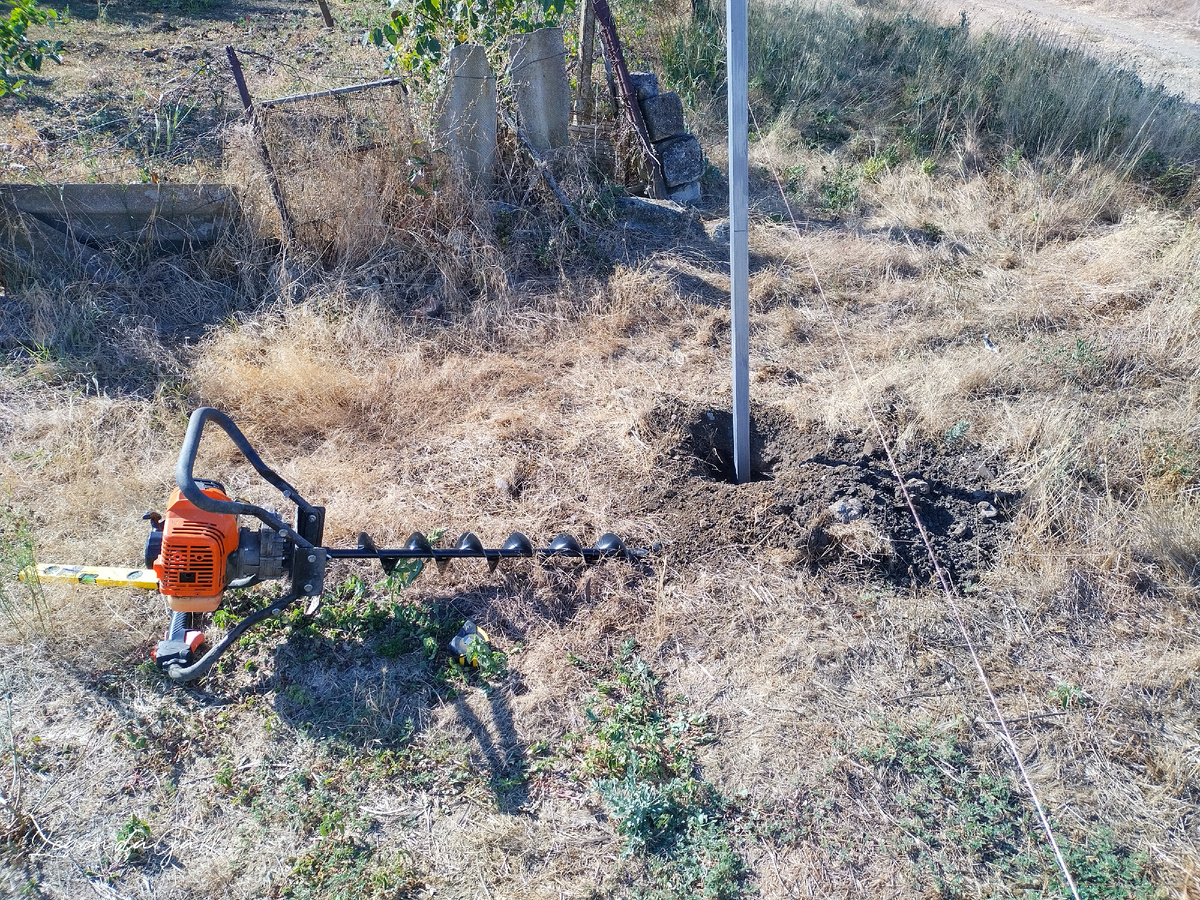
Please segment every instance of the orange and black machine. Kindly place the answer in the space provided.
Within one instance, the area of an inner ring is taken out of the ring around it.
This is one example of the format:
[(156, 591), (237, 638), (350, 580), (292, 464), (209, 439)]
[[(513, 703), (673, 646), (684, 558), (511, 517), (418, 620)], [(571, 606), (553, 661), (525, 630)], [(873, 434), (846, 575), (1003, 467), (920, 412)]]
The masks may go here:
[[(249, 627), (303, 599), (310, 615), (318, 608), (330, 559), (378, 559), (389, 576), (402, 560), (433, 560), (441, 571), (455, 559), (480, 558), (494, 571), (501, 559), (564, 557), (590, 564), (604, 558), (641, 559), (647, 552), (628, 548), (616, 534), (604, 533), (592, 547), (584, 547), (570, 534), (559, 535), (546, 548), (536, 549), (524, 534), (512, 533), (500, 548), (486, 549), (476, 534), (462, 533), (454, 547), (435, 548), (420, 531), (411, 535), (403, 548), (379, 549), (366, 531), (359, 534), (357, 548), (334, 549), (323, 546), (325, 508), (308, 503), (287, 481), (266, 465), (234, 422), (221, 411), (205, 406), (191, 415), (175, 472), (178, 487), (171, 494), (164, 514), (149, 511), (144, 517), (152, 526), (144, 550), (146, 571), (39, 564), (37, 572), (39, 580), (154, 587), (168, 600), (170, 625), (154, 652), (155, 661), (172, 680), (184, 682), (200, 678)], [(296, 507), (291, 523), (266, 508), (231, 498), (220, 482), (194, 477), (193, 471), (204, 428), (210, 423), (222, 429), (259, 475)], [(241, 620), (214, 646), (197, 658), (205, 639), (201, 626), (204, 617), (218, 609), (224, 591), (285, 578), (287, 585), (281, 596)], [(239, 524), (242, 516), (258, 520), (257, 527)]]

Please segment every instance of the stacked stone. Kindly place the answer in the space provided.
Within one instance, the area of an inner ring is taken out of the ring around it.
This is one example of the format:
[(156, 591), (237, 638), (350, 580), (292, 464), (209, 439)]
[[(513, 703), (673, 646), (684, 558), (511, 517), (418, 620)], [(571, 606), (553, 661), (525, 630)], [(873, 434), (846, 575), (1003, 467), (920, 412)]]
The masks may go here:
[(655, 73), (631, 73), (630, 77), (652, 142), (661, 162), (664, 178), (670, 199), (685, 204), (699, 202), (701, 195), (699, 181), (705, 170), (704, 155), (698, 140), (686, 130), (682, 100), (674, 91), (659, 93), (658, 78)]

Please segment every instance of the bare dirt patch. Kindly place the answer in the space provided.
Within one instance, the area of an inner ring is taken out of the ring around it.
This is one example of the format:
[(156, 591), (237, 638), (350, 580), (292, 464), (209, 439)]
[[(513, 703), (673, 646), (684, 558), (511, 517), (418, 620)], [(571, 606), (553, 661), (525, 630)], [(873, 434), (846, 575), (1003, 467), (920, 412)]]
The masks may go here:
[[(658, 403), (638, 424), (642, 438), (662, 448), (662, 463), (653, 482), (635, 495), (644, 498), (636, 510), (660, 515), (672, 551), (687, 560), (732, 550), (766, 552), (782, 563), (815, 568), (836, 565), (876, 571), (896, 580), (926, 581), (933, 575), (928, 555), (902, 492), (878, 439), (869, 432), (836, 433), (817, 427), (802, 428), (787, 412), (769, 407), (756, 409), (752, 424), (752, 481), (742, 485), (733, 484), (731, 417), (727, 410), (695, 408), (675, 399)], [(926, 440), (909, 446), (895, 457), (907, 491), (943, 565), (959, 581), (972, 582), (987, 568), (1005, 537), (1007, 516), (1018, 496), (996, 488), (996, 470), (1004, 464), (953, 436), (940, 446)]]

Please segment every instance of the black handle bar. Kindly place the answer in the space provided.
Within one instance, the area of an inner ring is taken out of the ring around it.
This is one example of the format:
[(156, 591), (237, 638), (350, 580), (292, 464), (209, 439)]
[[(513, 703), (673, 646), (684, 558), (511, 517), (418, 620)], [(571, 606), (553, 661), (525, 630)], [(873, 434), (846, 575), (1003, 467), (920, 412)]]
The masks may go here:
[(183, 496), (200, 509), (208, 512), (237, 515), (251, 515), (277, 530), (282, 531), (300, 547), (309, 548), (313, 545), (275, 515), (261, 507), (240, 501), (215, 499), (206, 494), (195, 481), (193, 470), (205, 425), (211, 422), (221, 428), (256, 471), (268, 482), (303, 511), (308, 511), (311, 507), (290, 484), (265, 464), (244, 435), (227, 415), (215, 408), (203, 407), (194, 411), (190, 418), (175, 472), (176, 481)]

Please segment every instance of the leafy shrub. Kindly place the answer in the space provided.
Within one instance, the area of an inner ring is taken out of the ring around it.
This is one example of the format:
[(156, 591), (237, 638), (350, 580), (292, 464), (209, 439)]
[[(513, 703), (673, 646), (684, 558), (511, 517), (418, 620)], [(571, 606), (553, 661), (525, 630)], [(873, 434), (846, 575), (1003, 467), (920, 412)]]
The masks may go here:
[(393, 48), (387, 63), (388, 70), (412, 73), (428, 79), (441, 62), (447, 49), (464, 43), (478, 43), (494, 49), (510, 35), (529, 32), (537, 28), (558, 24), (566, 12), (574, 6), (574, 0), (462, 0), (452, 3), (439, 0), (414, 0), (410, 3), (394, 4), (387, 23), (365, 32), (362, 44)]
[(33, 40), (27, 35), (30, 26), (45, 25), (53, 26), (58, 16), (56, 10), (49, 8), (39, 8), (36, 0), (9, 0), (10, 8), (6, 17), (0, 19), (0, 97), (10, 94), (23, 94), (25, 81), (20, 74), (22, 70), (35, 73), (40, 72), (44, 59), (48, 58), (59, 64), (64, 42), (44, 39)]

